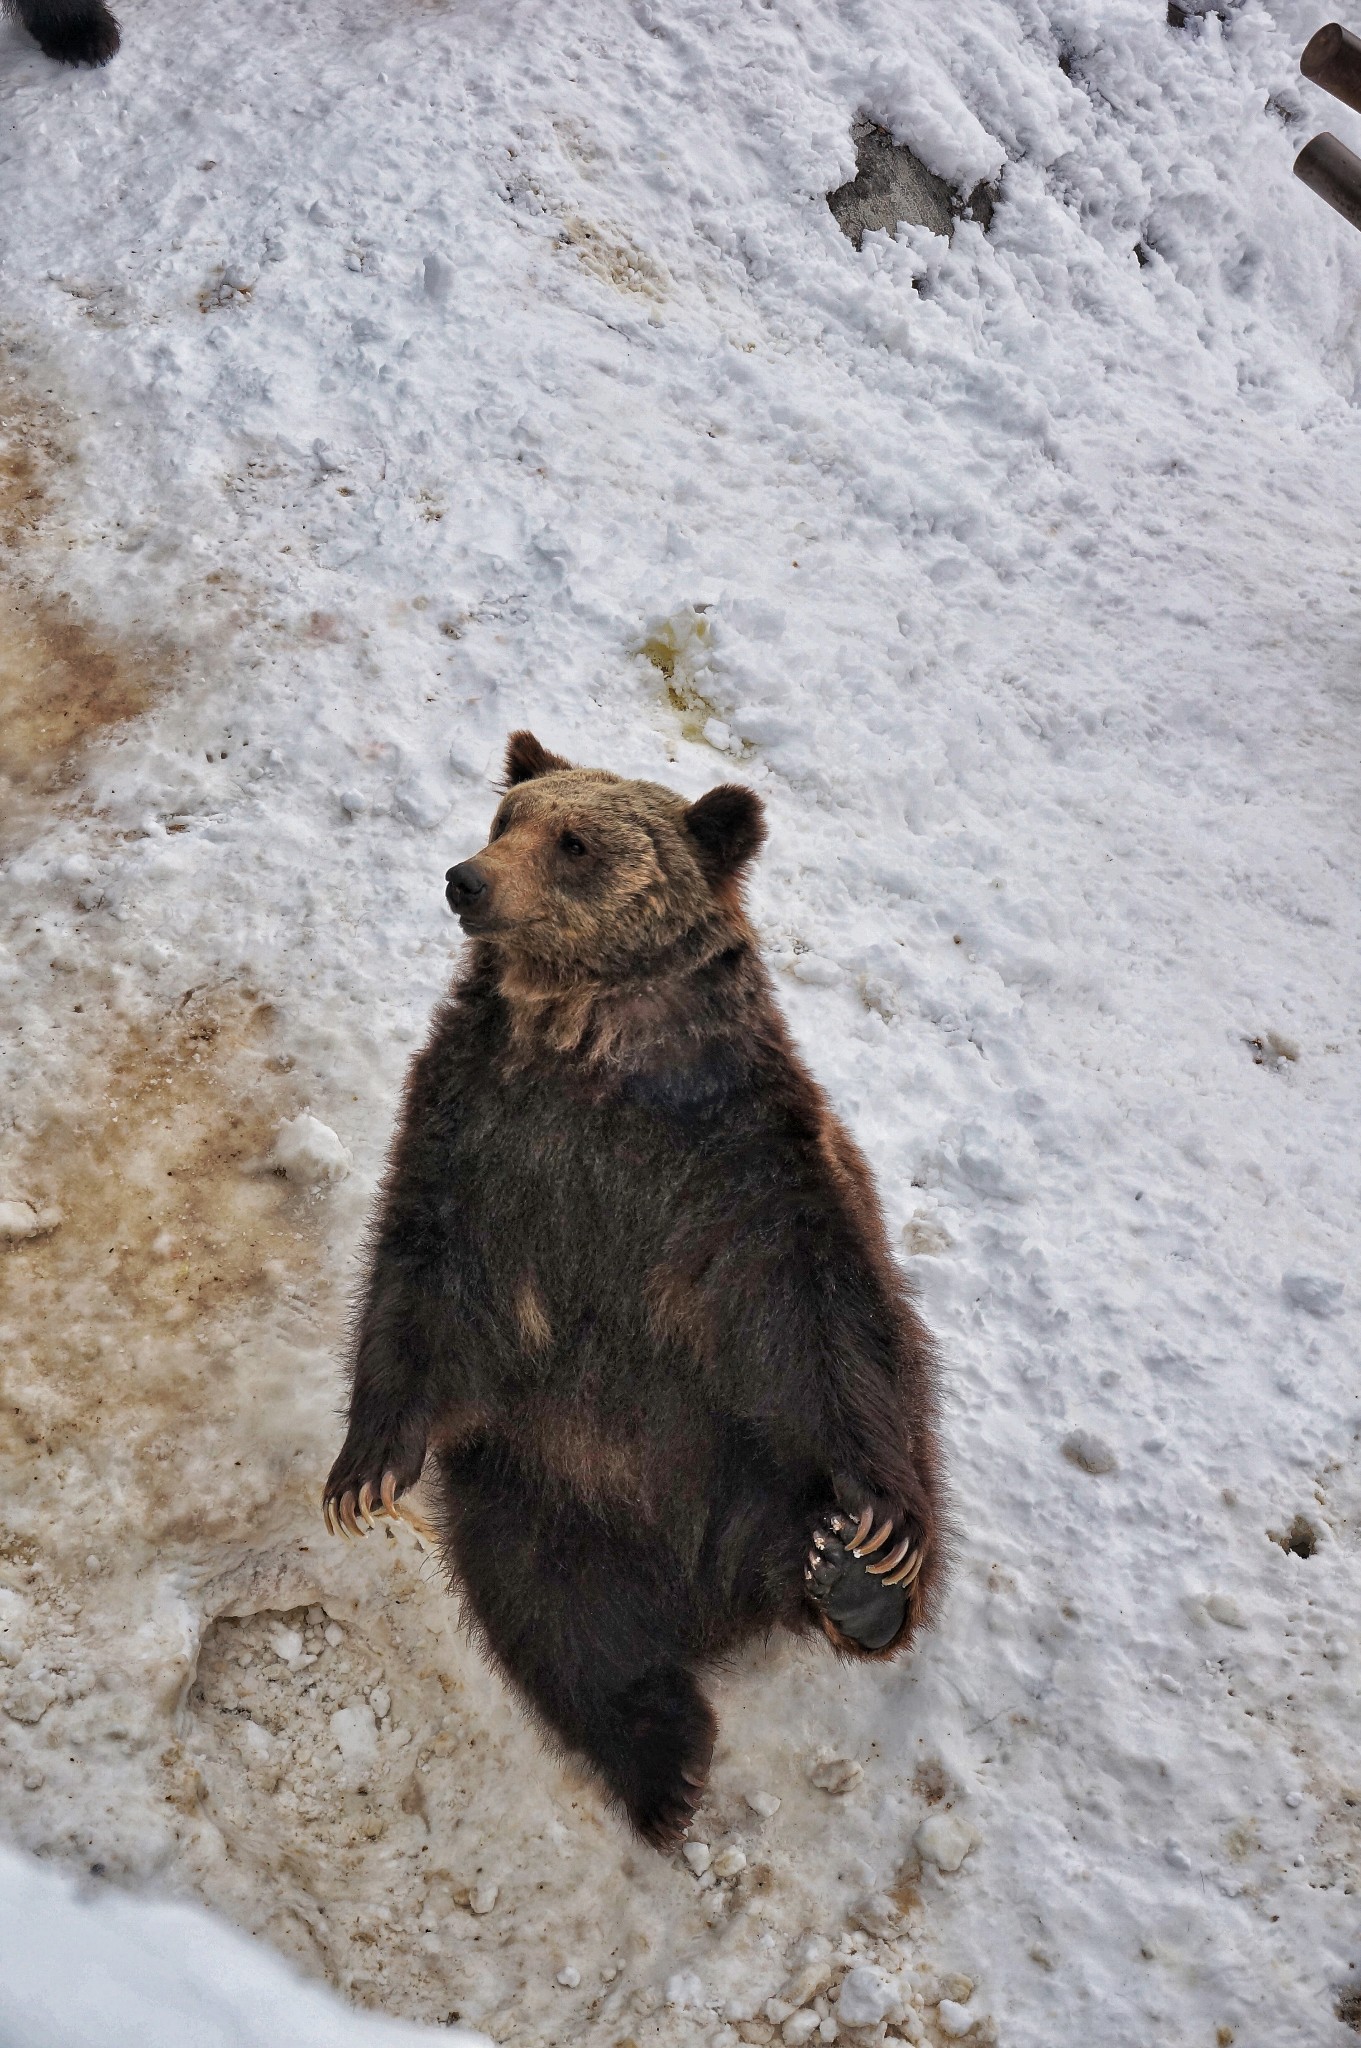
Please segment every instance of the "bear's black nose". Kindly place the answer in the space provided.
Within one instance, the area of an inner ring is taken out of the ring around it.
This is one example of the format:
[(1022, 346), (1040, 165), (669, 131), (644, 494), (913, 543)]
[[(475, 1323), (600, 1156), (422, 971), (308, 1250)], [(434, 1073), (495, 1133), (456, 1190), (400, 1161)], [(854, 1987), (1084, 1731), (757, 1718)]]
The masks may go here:
[(486, 893), (487, 885), (485, 877), (473, 861), (465, 861), (448, 870), (446, 876), (446, 895), (451, 908), (456, 912), (470, 908)]

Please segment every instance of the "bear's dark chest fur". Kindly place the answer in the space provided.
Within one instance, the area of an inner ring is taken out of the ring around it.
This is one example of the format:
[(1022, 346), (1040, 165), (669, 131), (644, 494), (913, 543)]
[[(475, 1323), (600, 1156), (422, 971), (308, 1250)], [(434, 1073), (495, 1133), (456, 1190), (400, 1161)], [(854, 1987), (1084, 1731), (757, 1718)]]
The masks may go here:
[(818, 1126), (762, 1032), (741, 1049), (730, 1034), (698, 1034), (679, 1054), (669, 1046), (626, 1049), (602, 1067), (547, 1047), (517, 1058), (503, 1002), (474, 985), (443, 1020), (425, 1057), (431, 1108), (422, 1116), (428, 1208), (420, 1230), (433, 1232), (431, 1283), (449, 1310), (459, 1354), (458, 1429), (470, 1402), (486, 1435), (506, 1437), (558, 1484), (591, 1473), (586, 1491), (599, 1500), (613, 1479), (651, 1519), (707, 1481), (714, 1461), (727, 1455), (747, 1407), (772, 1415), (796, 1392), (797, 1356), (750, 1344), (750, 1324), (766, 1311), (761, 1267), (797, 1257), (813, 1290), (841, 1225), (821, 1151)]

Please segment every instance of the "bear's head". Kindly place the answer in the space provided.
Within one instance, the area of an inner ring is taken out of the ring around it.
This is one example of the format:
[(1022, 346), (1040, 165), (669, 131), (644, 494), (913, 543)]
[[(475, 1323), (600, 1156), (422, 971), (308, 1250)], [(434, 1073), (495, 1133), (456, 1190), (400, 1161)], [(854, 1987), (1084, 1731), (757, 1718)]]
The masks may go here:
[(500, 956), (564, 982), (634, 976), (693, 936), (702, 942), (746, 932), (739, 878), (766, 836), (762, 804), (752, 791), (737, 785), (720, 785), (692, 804), (661, 785), (577, 767), (545, 749), (530, 732), (519, 731), (507, 743), (505, 790), (485, 849), (447, 871), (447, 899), (467, 934), (490, 944)]

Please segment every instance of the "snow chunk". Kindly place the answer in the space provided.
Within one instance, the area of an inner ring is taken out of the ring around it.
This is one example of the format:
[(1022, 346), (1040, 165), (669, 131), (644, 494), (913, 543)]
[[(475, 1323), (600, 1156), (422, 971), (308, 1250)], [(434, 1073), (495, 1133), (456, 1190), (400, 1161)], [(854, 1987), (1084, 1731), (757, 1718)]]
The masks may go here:
[(1027, 1188), (996, 1139), (981, 1124), (971, 1123), (962, 1133), (957, 1156), (960, 1175), (973, 1190), (987, 1198), (1013, 1203), (1021, 1203), (1026, 1199)]
[(828, 988), (837, 986), (843, 980), (843, 971), (839, 964), (826, 957), (811, 953), (796, 955), (789, 969), (795, 978), (808, 985)]
[(434, 830), (446, 819), (451, 808), (450, 797), (426, 779), (417, 777), (407, 780), (396, 790), (395, 801), (397, 811), (411, 823), (423, 830)]
[(787, 1978), (780, 1988), (779, 1995), (780, 2002), (794, 2009), (806, 2006), (829, 1985), (833, 1973), (830, 1953), (802, 1961), (802, 1965)]
[(767, 643), (775, 643), (783, 638), (786, 622), (784, 613), (768, 603), (747, 599), (734, 599), (725, 606), (725, 615), (739, 632), (752, 639)]
[(347, 1762), (369, 1762), (377, 1756), (377, 1733), (372, 1710), (365, 1701), (356, 1701), (348, 1707), (337, 1710), (330, 1715), (329, 1724), (332, 1735)]
[(902, 2003), (895, 1980), (873, 1965), (858, 1965), (850, 1970), (842, 1981), (836, 2007), (837, 2018), (841, 2024), (852, 2027), (874, 2027)]
[(863, 1767), (858, 1761), (842, 1758), (834, 1758), (817, 1764), (809, 1773), (811, 1783), (818, 1789), (832, 1795), (843, 1795), (851, 1790), (863, 1776)]
[(696, 1877), (702, 1875), (709, 1867), (711, 1859), (711, 1851), (709, 1845), (700, 1841), (691, 1841), (683, 1844), (682, 1855)]
[(1062, 1439), (1060, 1449), (1065, 1459), (1082, 1470), (1095, 1476), (1108, 1474), (1118, 1470), (1118, 1461), (1112, 1448), (1100, 1437), (1089, 1431), (1078, 1429), (1071, 1432)]
[(749, 1792), (744, 1795), (747, 1806), (762, 1819), (769, 1819), (779, 1810), (782, 1802), (779, 1797), (768, 1792), (759, 1790)]
[(62, 1221), (61, 1211), (53, 1207), (38, 1209), (28, 1201), (21, 1199), (0, 1199), (0, 1242), (20, 1242), (54, 1231)]
[(30, 1204), (21, 1200), (0, 1200), (0, 1238), (15, 1241), (25, 1240), (37, 1234), (37, 1214)]
[(267, 1729), (248, 1716), (241, 1724), (240, 1730), (244, 1746), (252, 1759), (261, 1762), (267, 1762), (272, 1752), (272, 1739)]
[(491, 1882), (483, 1882), (473, 1887), (469, 1897), (469, 1904), (472, 1912), (479, 1917), (488, 1915), (495, 1909), (499, 1896), (499, 1886)]
[(347, 1176), (352, 1164), (351, 1154), (333, 1130), (307, 1111), (281, 1125), (269, 1163), (272, 1168), (296, 1185), (313, 1186), (339, 1182)]
[(447, 757), (450, 770), (463, 779), (475, 781), (485, 781), (491, 779), (494, 759), (490, 761), (480, 746), (471, 741), (456, 739), (450, 743)]
[(877, 1892), (869, 1895), (853, 1908), (850, 1916), (852, 1924), (881, 1939), (895, 1938), (903, 1932), (904, 1912), (888, 1894)]
[(1293, 1272), (1284, 1275), (1281, 1282), (1281, 1292), (1286, 1302), (1315, 1316), (1324, 1318), (1336, 1315), (1342, 1308), (1345, 1289), (1343, 1282), (1308, 1272)]
[(667, 1980), (665, 1995), (667, 2005), (682, 2010), (702, 2009), (704, 2002), (703, 1983), (695, 1971), (678, 1971)]
[(942, 2031), (952, 2037), (962, 2037), (973, 2029), (975, 2017), (963, 2004), (948, 1998), (943, 1998), (936, 2009), (938, 2023)]
[(914, 1839), (915, 1846), (922, 1859), (933, 1864), (943, 1872), (956, 1872), (980, 1839), (976, 1830), (957, 1813), (946, 1811), (931, 1814), (919, 1826)]
[(0, 1663), (12, 1665), (18, 1662), (26, 1642), (29, 1616), (28, 1601), (16, 1590), (0, 1585)]
[(1206, 1613), (1220, 1625), (1234, 1629), (1245, 1630), (1250, 1627), (1250, 1621), (1242, 1612), (1236, 1599), (1229, 1594), (1217, 1592), (1206, 1597), (1205, 1604)]
[(10, 1684), (3, 1698), (4, 1712), (13, 1720), (24, 1725), (37, 1725), (58, 1697), (55, 1688), (40, 1678), (17, 1679)]

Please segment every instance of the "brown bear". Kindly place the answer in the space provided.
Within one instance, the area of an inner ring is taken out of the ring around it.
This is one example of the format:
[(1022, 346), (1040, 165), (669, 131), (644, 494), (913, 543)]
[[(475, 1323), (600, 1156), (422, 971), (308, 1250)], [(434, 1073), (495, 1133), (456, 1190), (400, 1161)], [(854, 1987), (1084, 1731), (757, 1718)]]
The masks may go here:
[(573, 767), (521, 731), (509, 739), (505, 791), (485, 850), (447, 872), (447, 897), (470, 941), (464, 969), (413, 1066), (377, 1216), (357, 1333), (347, 1437), (324, 1489), (328, 1523), (354, 1534), (389, 1512), (431, 1459), (444, 1557), (479, 1640), (558, 1745), (585, 1758), (639, 1833), (664, 1848), (685, 1832), (705, 1784), (716, 1726), (697, 1673), (755, 1635), (819, 1626), (844, 1656), (893, 1656), (931, 1612), (942, 1563), (942, 1512), (932, 1348), (891, 1257), (868, 1167), (793, 1048), (742, 904), (741, 877), (766, 832), (759, 798), (731, 784), (690, 803), (660, 785)]

